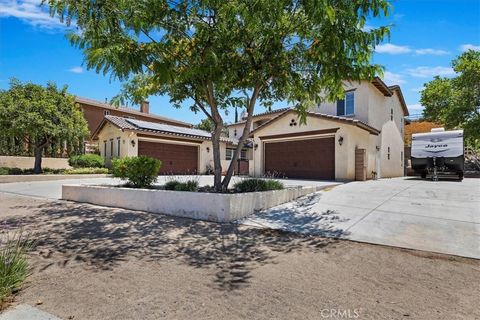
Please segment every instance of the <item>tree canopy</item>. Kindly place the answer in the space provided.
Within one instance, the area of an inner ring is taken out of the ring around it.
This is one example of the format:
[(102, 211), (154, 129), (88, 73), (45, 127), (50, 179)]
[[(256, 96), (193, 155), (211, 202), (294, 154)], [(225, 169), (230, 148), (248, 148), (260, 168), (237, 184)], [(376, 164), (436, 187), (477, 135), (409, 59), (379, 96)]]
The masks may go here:
[(14, 139), (20, 144), (26, 144), (34, 149), (35, 159), (34, 173), (41, 173), (41, 159), (44, 149), (50, 145), (61, 146), (65, 144), (76, 146), (76, 151), (83, 146), (83, 140), (88, 134), (88, 128), (82, 112), (75, 104), (74, 97), (67, 93), (67, 86), (60, 89), (51, 82), (45, 87), (31, 83), (24, 83), (12, 78), (9, 90), (0, 90), (0, 125), (1, 139)]
[[(70, 34), (71, 42), (83, 51), (87, 67), (127, 82), (121, 95), (138, 103), (149, 95), (169, 95), (172, 105), (178, 107), (187, 103), (193, 112), (203, 112), (214, 124), (212, 136), (214, 158), (215, 188), (219, 190), (227, 188), (238, 155), (249, 133), (252, 114), (257, 103), (269, 107), (275, 101), (288, 101), (295, 105), (302, 121), (306, 119), (306, 111), (309, 107), (326, 99), (334, 99), (343, 94), (342, 80), (364, 80), (372, 78), (382, 70), (370, 61), (375, 46), (389, 34), (389, 27), (365, 28), (366, 19), (389, 14), (388, 0), (228, 0), (106, 0), (100, 1), (78, 0), (44, 0), (49, 4), (52, 14), (69, 23), (75, 21), (80, 31)], [(233, 107), (245, 108), (247, 113), (246, 126), (222, 184), (219, 141), (224, 122), (220, 111)]]
[(467, 143), (480, 147), (480, 51), (468, 50), (452, 61), (453, 68), (458, 76), (450, 78), (436, 76), (432, 81), (425, 84), (425, 88), (421, 93), (421, 104), (426, 107), (423, 112), (423, 116), (426, 120), (440, 123), (448, 129), (463, 128)]

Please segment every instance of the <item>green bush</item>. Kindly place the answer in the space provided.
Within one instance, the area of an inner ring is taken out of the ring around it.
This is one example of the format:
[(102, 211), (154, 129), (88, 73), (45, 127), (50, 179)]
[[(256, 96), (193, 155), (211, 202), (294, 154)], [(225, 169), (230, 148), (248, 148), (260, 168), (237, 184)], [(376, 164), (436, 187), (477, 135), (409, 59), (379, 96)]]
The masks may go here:
[(69, 161), (69, 165), (75, 168), (100, 168), (104, 167), (104, 160), (100, 155), (94, 154), (81, 154), (83, 155), (79, 155), (70, 157)]
[[(0, 170), (0, 175), (29, 175), (34, 174), (33, 169), (10, 168), (5, 167), (1, 167)], [(42, 170), (42, 174), (62, 174), (64, 171), (64, 169), (59, 169), (43, 168)]]
[(251, 178), (253, 179), (245, 179), (234, 184), (234, 188), (236, 192), (255, 192), (260, 191), (279, 190), (284, 189), (284, 184), (280, 181), (269, 179), (257, 179)]
[(198, 181), (191, 179), (192, 180), (187, 180), (184, 182), (182, 182), (178, 180), (172, 180), (165, 183), (164, 188), (165, 190), (184, 191), (189, 191), (194, 192), (198, 191), (199, 184)]
[(27, 253), (33, 245), (33, 242), (21, 230), (11, 235), (5, 229), (0, 235), (0, 304), (9, 296), (16, 291), (20, 289), (27, 276), (29, 275), (29, 268), (27, 258)]
[(118, 177), (123, 180), (127, 180), (129, 185), (136, 188), (149, 188), (156, 181), (161, 165), (161, 161), (147, 156), (140, 156), (138, 157), (127, 157), (120, 159), (114, 159), (112, 162), (112, 172), (114, 177)]
[(64, 171), (64, 174), (108, 174), (109, 172), (108, 168), (75, 168), (73, 169), (68, 169)]
[(1, 167), (0, 168), (0, 175), (7, 175), (11, 174), (8, 172), (10, 172), (9, 168)]

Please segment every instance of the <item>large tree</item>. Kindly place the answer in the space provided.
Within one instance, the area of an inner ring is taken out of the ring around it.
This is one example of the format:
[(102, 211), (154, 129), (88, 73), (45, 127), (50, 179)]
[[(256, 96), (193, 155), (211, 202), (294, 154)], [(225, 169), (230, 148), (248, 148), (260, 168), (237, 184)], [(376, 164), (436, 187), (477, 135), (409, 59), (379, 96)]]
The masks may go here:
[(83, 145), (83, 140), (88, 134), (88, 128), (82, 112), (76, 104), (72, 95), (68, 94), (66, 86), (60, 89), (53, 83), (48, 83), (46, 87), (30, 83), (22, 83), (14, 78), (10, 83), (10, 89), (0, 91), (0, 139), (15, 139), (20, 143), (29, 145), (34, 148), (35, 161), (33, 169), (34, 173), (42, 173), (42, 154), (48, 145), (61, 145), (65, 143)]
[[(376, 45), (389, 34), (389, 27), (365, 28), (366, 19), (388, 14), (390, 5), (387, 0), (158, 0), (43, 0), (49, 4), (52, 15), (58, 15), (61, 21), (75, 22), (80, 30), (69, 35), (72, 43), (83, 50), (87, 67), (128, 81), (122, 94), (135, 102), (139, 102), (149, 95), (169, 95), (174, 107), (188, 102), (193, 112), (203, 112), (214, 124), (212, 135), (214, 162), (214, 186), (217, 191), (224, 191), (229, 183), (241, 149), (248, 136), (255, 105), (260, 104), (268, 107), (275, 101), (286, 101), (295, 104), (302, 122), (306, 120), (306, 109), (326, 98), (332, 100), (343, 94), (342, 81), (372, 79), (382, 68), (371, 64), (371, 56)], [(246, 108), (246, 124), (223, 182), (219, 143), (223, 125), (222, 110), (234, 107)]]
[(441, 77), (437, 76), (432, 81), (425, 84), (425, 88), (421, 93), (421, 103), (425, 108), (423, 112), (423, 117), (427, 120), (440, 123), (448, 129), (463, 128), (465, 132), (465, 138), (468, 143), (480, 148), (480, 51), (468, 50), (452, 61), (452, 66), (457, 75), (452, 78)]

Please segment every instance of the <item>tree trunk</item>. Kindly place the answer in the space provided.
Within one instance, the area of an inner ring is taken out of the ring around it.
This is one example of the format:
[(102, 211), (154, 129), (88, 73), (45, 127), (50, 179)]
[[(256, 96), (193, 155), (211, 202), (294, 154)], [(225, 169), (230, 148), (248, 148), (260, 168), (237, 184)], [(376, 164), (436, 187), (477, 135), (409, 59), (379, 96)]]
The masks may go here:
[(250, 128), (255, 104), (261, 89), (261, 87), (259, 86), (254, 89), (254, 90), (248, 104), (247, 109), (247, 117), (244, 129), (238, 143), (225, 176), (222, 182), (223, 189), (227, 189), (233, 174), (235, 165), (241, 153), (241, 149), (243, 148), (244, 144), (250, 133)]
[(212, 140), (214, 168), (214, 190), (217, 192), (222, 192), (222, 168), (221, 164), (220, 143), (220, 139), (223, 125), (216, 123), (215, 128), (212, 134)]
[(42, 152), (44, 147), (43, 145), (39, 147), (35, 147), (34, 152), (35, 160), (34, 164), (33, 173), (38, 174), (42, 173), (42, 166), (41, 168), (42, 160)]

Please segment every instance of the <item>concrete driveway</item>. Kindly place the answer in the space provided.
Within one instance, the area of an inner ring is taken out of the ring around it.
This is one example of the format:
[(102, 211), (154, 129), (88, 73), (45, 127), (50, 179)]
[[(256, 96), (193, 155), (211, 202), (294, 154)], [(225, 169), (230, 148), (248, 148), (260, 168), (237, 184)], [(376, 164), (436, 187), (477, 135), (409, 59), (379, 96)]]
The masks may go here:
[(461, 182), (447, 180), (435, 182), (405, 177), (363, 182), (354, 182), (338, 186), (328, 191), (322, 191), (294, 202), (279, 206), (246, 218), (242, 223), (259, 227), (265, 227), (309, 234), (343, 238), (363, 242), (444, 253), (480, 259), (480, 179), (465, 179)]
[[(0, 192), (4, 192), (28, 196), (38, 197), (52, 199), (60, 199), (61, 195), (62, 185), (67, 184), (101, 185), (117, 185), (123, 182), (117, 178), (86, 178), (84, 179), (69, 179), (61, 180), (39, 181), (4, 183), (0, 183)], [(296, 180), (286, 180), (281, 180), (285, 185), (290, 186), (307, 185), (309, 186), (324, 187), (341, 184), (336, 182), (326, 181)], [(188, 179), (194, 179), (198, 180), (199, 184), (203, 186), (208, 185), (213, 185), (213, 176), (204, 175), (200, 176), (178, 176), (179, 180), (184, 181)], [(167, 180), (173, 178), (170, 176), (159, 176), (156, 185), (163, 185)], [(243, 178), (233, 177), (231, 181), (230, 186), (238, 180)]]

